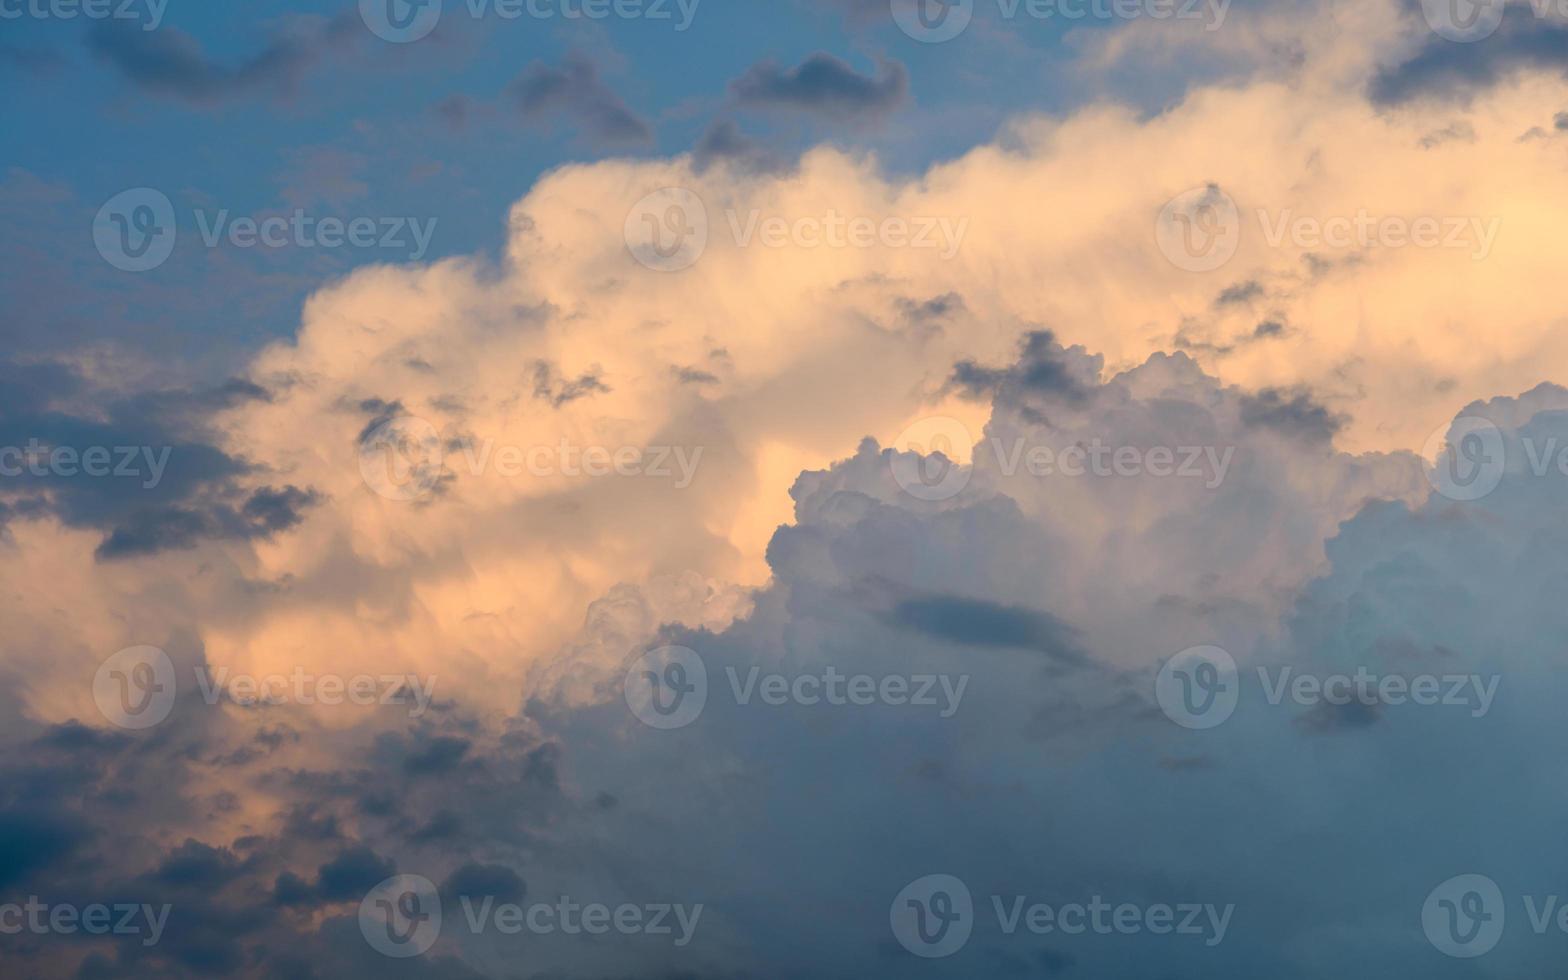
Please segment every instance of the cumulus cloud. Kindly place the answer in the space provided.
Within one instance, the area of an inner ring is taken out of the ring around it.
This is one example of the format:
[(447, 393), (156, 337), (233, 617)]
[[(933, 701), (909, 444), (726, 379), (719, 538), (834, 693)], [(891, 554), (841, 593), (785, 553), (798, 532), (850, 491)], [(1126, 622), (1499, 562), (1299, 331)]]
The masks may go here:
[[(1557, 778), (1540, 746), (1560, 713), (1561, 447), (1568, 444), (1568, 392), (1541, 383), (1565, 361), (1551, 281), (1560, 162), (1544, 142), (1516, 138), (1568, 97), (1556, 70), (1511, 72), (1461, 106), (1380, 108), (1365, 96), (1377, 68), (1356, 53), (1327, 58), (1314, 40), (1296, 78), (1205, 88), (1153, 117), (1111, 105), (1018, 122), (996, 142), (912, 176), (889, 176), (874, 159), (818, 147), (788, 173), (690, 158), (568, 166), (548, 174), (512, 208), (503, 256), (362, 269), (312, 296), (295, 337), (267, 349), (223, 389), (128, 396), (93, 362), (7, 366), (0, 415), (6, 438), (156, 442), (174, 447), (163, 497), (105, 494), (82, 480), (4, 483), (0, 611), (12, 650), (3, 663), (0, 883), (65, 902), (93, 897), (171, 905), (165, 940), (21, 941), (17, 952), (38, 975), (487, 976), (516, 971), (583, 977), (906, 976), (920, 967), (887, 929), (892, 897), (922, 874), (957, 874), (988, 916), (991, 896), (1235, 905), (1224, 943), (1004, 935), (992, 920), (930, 974), (1468, 977), (1413, 928), (1430, 887), (1455, 874), (1488, 870), (1515, 891), (1549, 892)], [(355, 920), (363, 892), (391, 873), (426, 876), (447, 900), (704, 903), (697, 939), (684, 948), (638, 936), (474, 936), (454, 924), (425, 956), (395, 964), (368, 947)], [(1379, 702), (1342, 710), (1269, 702), (1256, 668), (1476, 674), (1503, 679), (1487, 716)], [(435, 679), (434, 699), (417, 715), (402, 698), (352, 709), (207, 694), (194, 678), (296, 671)], [(753, 672), (790, 678), (831, 669), (845, 675), (946, 677), (950, 710), (747, 701), (734, 692)], [(1179, 650), (1218, 644), (1241, 664), (1241, 706), (1219, 729), (1189, 732), (1166, 717), (1153, 693), (1162, 664)], [(141, 733), (107, 725), (92, 692), (103, 658), (134, 643), (165, 649), (180, 685), (167, 722)], [(655, 731), (629, 711), (624, 685), (633, 658), (665, 643), (689, 647), (705, 663), (710, 697), (690, 726)], [(1171, 197), (1213, 186), (1242, 218), (1235, 257), (1204, 273), (1161, 251), (1155, 220)], [(966, 229), (955, 252), (891, 243), (814, 247), (741, 236), (749, 220), (833, 217)], [(625, 238), (648, 194), (686, 187), (705, 209), (706, 250), (681, 271), (644, 267)], [(1294, 220), (1354, 219), (1363, 208), (1382, 218), (1497, 222), (1489, 250), (1313, 240)], [(752, 79), (769, 100), (863, 111), (903, 89), (891, 67), (877, 80), (776, 69)], [(1458, 410), (1449, 457), (1476, 459), (1475, 419), (1494, 425), (1505, 466), (1492, 493), (1470, 501), (1437, 494), (1420, 453), (1440, 445)], [(615, 119), (574, 64), (525, 72), (518, 95), (532, 111)], [(1503, 975), (1544, 974), (1555, 951), (1522, 933), (1488, 960)], [(1459, 117), (1474, 138), (1426, 142)]]

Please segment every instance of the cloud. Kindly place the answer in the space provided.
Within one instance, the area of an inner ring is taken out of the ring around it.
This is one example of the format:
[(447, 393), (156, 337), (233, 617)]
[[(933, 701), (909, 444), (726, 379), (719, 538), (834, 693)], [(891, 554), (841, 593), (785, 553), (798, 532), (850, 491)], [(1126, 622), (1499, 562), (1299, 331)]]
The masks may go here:
[(1309, 391), (1283, 392), (1276, 389), (1264, 389), (1255, 396), (1246, 396), (1242, 406), (1242, 419), (1249, 425), (1272, 428), (1282, 433), (1314, 441), (1329, 442), (1343, 427), (1345, 420), (1314, 401)]
[(212, 389), (148, 391), (126, 396), (95, 389), (69, 365), (0, 363), (6, 394), (0, 397), (0, 445), (6, 472), (0, 494), (9, 514), (57, 518), (66, 525), (104, 532), (96, 554), (104, 559), (153, 554), (169, 548), (189, 548), (200, 540), (268, 538), (299, 523), (301, 513), (321, 500), (315, 492), (290, 485), (242, 487), (239, 481), (258, 472), (253, 465), (212, 445), (208, 419), (213, 412), (272, 397), (265, 389), (246, 379), (233, 379)]
[(572, 52), (559, 67), (535, 62), (511, 84), (510, 93), (525, 118), (536, 120), (551, 114), (561, 114), (580, 127), (590, 138), (609, 143), (646, 143), (652, 139), (652, 131), (599, 76), (597, 67), (581, 53)]
[(261, 51), (233, 67), (219, 64), (208, 58), (195, 38), (170, 27), (151, 32), (110, 18), (96, 21), (87, 33), (87, 47), (97, 57), (134, 84), (150, 92), (194, 103), (212, 103), (262, 90), (277, 94), (290, 94), (306, 68), (315, 61), (322, 39), (293, 34), (274, 39)]
[(770, 172), (784, 169), (787, 165), (782, 157), (745, 135), (732, 120), (721, 120), (709, 125), (693, 149), (693, 167), (699, 174), (720, 163), (753, 172)]
[(815, 53), (796, 67), (786, 69), (774, 61), (759, 62), (730, 84), (730, 92), (739, 105), (748, 107), (788, 109), (841, 120), (886, 115), (902, 105), (909, 96), (908, 71), (898, 62), (883, 62), (876, 77), (862, 76), (845, 62), (827, 53)]
[[(9, 649), (0, 684), (0, 810), (8, 891), (79, 903), (104, 897), (173, 904), (165, 942), (33, 943), (6, 949), (36, 975), (489, 976), (516, 970), (578, 977), (907, 976), (916, 966), (887, 929), (891, 898), (921, 874), (958, 874), (988, 915), (989, 898), (1236, 903), (1232, 932), (1215, 948), (1165, 937), (1008, 936), (989, 924), (931, 976), (1026, 970), (1105, 976), (1458, 977), (1410, 926), (1434, 883), (1479, 869), (1533, 895), (1552, 890), (1556, 775), (1548, 752), (1560, 729), (1564, 479), (1544, 447), (1568, 445), (1568, 391), (1538, 382), (1566, 361), (1548, 246), (1565, 216), (1519, 187), (1551, 186), (1562, 161), (1516, 136), (1568, 95), (1555, 69), (1478, 91), (1464, 114), (1475, 138), (1421, 145), (1456, 113), (1412, 103), (1392, 114), (1366, 101), (1369, 71), (1354, 53), (1277, 78), (1199, 90), (1154, 116), (1112, 106), (1017, 122), (993, 144), (906, 176), (832, 147), (810, 150), (788, 174), (675, 160), (609, 161), (556, 169), (515, 204), (501, 256), (359, 270), (312, 295), (297, 331), (220, 388), (127, 395), (97, 360), (6, 366), (0, 390), (1, 441), (85, 435), (182, 447), (157, 497), (43, 480), (0, 484), (8, 508), (0, 596)], [(363, 890), (396, 870), (442, 883), (443, 895), (705, 904), (697, 940), (687, 949), (631, 937), (470, 935), (457, 925), (426, 955), (398, 966), (365, 945), (356, 917)], [(1171, 196), (1213, 183), (1245, 216), (1339, 218), (1375, 205), (1395, 216), (1495, 216), (1503, 232), (1484, 261), (1455, 250), (1307, 244), (1248, 223), (1222, 272), (1192, 273), (1161, 252), (1152, 225)], [(1499, 701), (1487, 717), (1384, 703), (1338, 712), (1266, 699), (1256, 668), (1499, 675)], [(296, 670), (434, 677), (431, 710), (204, 700), (194, 671), (291, 675)], [(776, 248), (734, 240), (729, 216), (968, 219), (957, 253), (892, 246)], [(730, 678), (820, 675), (966, 678), (956, 710), (741, 700)], [(1217, 730), (1191, 733), (1166, 719), (1153, 694), (1162, 662), (1194, 644), (1223, 645), (1242, 665), (1242, 706)], [(167, 649), (181, 682), (169, 721), (145, 733), (110, 728), (91, 690), (105, 656), (139, 642)], [(710, 682), (704, 712), (687, 728), (655, 732), (629, 712), (623, 686), (632, 657), (667, 642), (698, 652)], [(1507, 466), (1494, 493), (1468, 503), (1435, 495), (1417, 451), (1458, 413), (1497, 425)], [(638, 202), (662, 187), (687, 187), (708, 208), (707, 250), (679, 274), (640, 267), (623, 237)], [(435, 432), (432, 492), (408, 501), (379, 494), (362, 467), (369, 429), (411, 416)], [(906, 465), (931, 463), (930, 420), (944, 426), (962, 487), (940, 500), (910, 493)], [(1487, 960), (1502, 976), (1546, 975), (1557, 949), (1520, 937)], [(587, 448), (646, 454), (636, 475), (585, 473)], [(104, 562), (98, 552), (121, 529), (166, 547)], [(675, 474), (702, 451), (690, 483), (647, 474), (656, 451)], [(544, 72), (539, 111), (573, 111)], [(1097, 451), (1107, 469), (1064, 472), (1055, 463)], [(1237, 284), (1258, 284), (1245, 303), (1215, 303)]]
[(1433, 32), (1426, 32), (1424, 41), (1410, 58), (1381, 70), (1371, 81), (1370, 96), (1375, 103), (1395, 105), (1418, 99), (1468, 99), (1524, 70), (1568, 70), (1568, 23), (1536, 17), (1530, 3), (1512, 3), (1507, 5), (1500, 28), (1486, 39), (1458, 44)]

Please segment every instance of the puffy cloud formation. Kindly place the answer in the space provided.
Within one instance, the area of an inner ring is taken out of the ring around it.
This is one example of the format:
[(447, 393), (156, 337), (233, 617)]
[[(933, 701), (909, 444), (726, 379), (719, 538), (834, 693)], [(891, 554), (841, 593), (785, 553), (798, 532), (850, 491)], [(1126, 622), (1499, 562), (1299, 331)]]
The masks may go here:
[[(690, 158), (569, 166), (544, 177), (513, 208), (504, 257), (364, 269), (314, 295), (293, 341), (263, 351), (235, 386), (136, 399), (94, 361), (20, 369), (4, 415), (19, 435), (173, 447), (162, 489), (123, 497), (54, 474), (5, 489), (0, 607), (7, 629), (0, 875), (9, 895), (170, 908), (160, 938), (22, 935), (11, 949), (36, 975), (563, 976), (1251, 975), (1514, 976), (1544, 973), (1555, 946), (1532, 931), (1522, 901), (1553, 894), (1555, 668), (1568, 393), (1546, 384), (1565, 362), (1547, 272), (1562, 211), (1553, 120), (1568, 87), (1550, 64), (1489, 73), (1467, 101), (1373, 100), (1374, 81), (1425, 49), (1405, 10), (1319, 12), (1343, 32), (1306, 35), (1291, 74), (1205, 87), (1153, 117), (1109, 105), (1019, 122), (995, 143), (909, 178), (827, 147), (785, 170)], [(1508, 894), (1508, 934), (1479, 972), (1429, 944), (1421, 913), (1432, 887), (1460, 873), (1489, 874)], [(472, 932), (465, 915), (484, 900), (681, 906), (670, 935)], [(361, 933), (361, 899), (394, 873), (429, 878), (446, 922), (423, 957), (387, 959)], [(1200, 906), (1196, 935), (1006, 932), (1014, 899), (1060, 905)], [(895, 895), (935, 874), (958, 877), (973, 895), (967, 944), (929, 962), (906, 950)], [(1161, 669), (1180, 651), (1213, 644), (1236, 659), (1234, 715), (1208, 731), (1176, 724)], [(1424, 705), (1385, 687), (1372, 702), (1288, 696), (1292, 675), (1471, 676), (1460, 703)], [(107, 723), (132, 677), (99, 671), (109, 654), (142, 643), (167, 654), (168, 720), (142, 731)], [(364, 704), (261, 703), (239, 678), (298, 675), (320, 702), (320, 675), (370, 678)], [(665, 731), (630, 690), (649, 674), (674, 684), (707, 678), (701, 714)], [(930, 703), (801, 703), (830, 673), (925, 688)], [(1475, 496), (1443, 464), (1491, 472), (1496, 488)], [(1437, 471), (1422, 466), (1464, 404)], [(636, 659), (672, 643), (698, 660)]]

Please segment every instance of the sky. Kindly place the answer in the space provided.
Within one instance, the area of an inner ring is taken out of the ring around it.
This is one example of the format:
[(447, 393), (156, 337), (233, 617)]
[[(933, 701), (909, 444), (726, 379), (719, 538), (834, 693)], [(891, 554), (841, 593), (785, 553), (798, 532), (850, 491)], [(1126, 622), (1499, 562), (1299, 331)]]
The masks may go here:
[(681, 980), (812, 977), (1505, 978), (1546, 975), (1568, 952), (1568, 853), (1558, 842), (1568, 531), (1568, 337), (1553, 293), (1568, 196), (1568, 10), (1536, 0), (276, 0), (229, 6), (174, 0), (0, 0), (0, 297), (0, 955), (6, 977), (393, 977)]

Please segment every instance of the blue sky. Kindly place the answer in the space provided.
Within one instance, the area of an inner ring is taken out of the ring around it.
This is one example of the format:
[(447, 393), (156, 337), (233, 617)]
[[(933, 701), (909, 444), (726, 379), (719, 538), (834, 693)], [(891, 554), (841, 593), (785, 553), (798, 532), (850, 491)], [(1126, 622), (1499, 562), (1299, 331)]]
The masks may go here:
[[(1065, 69), (1073, 53), (1060, 42), (1067, 22), (1001, 17), (1001, 7), (983, 4), (971, 31), (949, 44), (926, 45), (903, 35), (877, 5), (805, 0), (777, 3), (701, 3), (685, 32), (672, 5), (669, 20), (504, 19), (493, 9), (476, 21), (466, 3), (453, 3), (433, 36), (409, 45), (374, 38), (353, 8), (340, 3), (188, 4), (169, 3), (158, 32), (135, 36), (152, 15), (148, 7), (120, 41), (190, 45), (189, 62), (155, 51), (166, 63), (137, 75), (131, 55), (116, 62), (90, 39), (95, 26), (82, 19), (26, 18), (8, 21), (1, 70), (21, 96), (0, 107), (14, 219), (5, 232), (14, 293), (28, 296), (15, 327), (44, 346), (115, 336), (118, 327), (90, 310), (136, 296), (136, 332), (148, 350), (180, 353), (216, 372), (231, 369), (258, 344), (290, 333), (312, 286), (362, 264), (407, 259), (405, 252), (366, 249), (325, 256), (288, 249), (210, 257), (188, 250), (132, 288), (113, 270), (97, 268), (81, 226), (86, 213), (128, 187), (153, 186), (177, 202), (183, 232), (193, 232), (195, 207), (256, 216), (301, 205), (324, 215), (390, 215), (438, 221), (427, 258), (496, 252), (505, 232), (498, 216), (549, 168), (616, 155), (650, 157), (690, 152), (711, 127), (726, 122), (780, 160), (823, 142), (876, 155), (887, 172), (908, 174), (992, 139), (1007, 117), (1020, 112), (1060, 113), (1086, 101), (1121, 95), (1154, 108), (1177, 100), (1188, 77), (1206, 74), (1202, 64), (1142, 81), (1126, 70), (1087, 85)], [(832, 56), (870, 79), (886, 64), (908, 69), (907, 93), (876, 112), (834, 114), (807, 107), (740, 106), (728, 86), (760, 62), (796, 67), (816, 55)], [(569, 108), (523, 117), (507, 87), (533, 64), (559, 66), (572, 57), (592, 66), (608, 92), (647, 126), (646, 138), (608, 139)], [(223, 82), (288, 38), (298, 38), (291, 65), (256, 71), (251, 82)], [(53, 275), (69, 275), (75, 287), (67, 294), (38, 287)], [(25, 182), (35, 179), (53, 190), (43, 195)], [(1089, 19), (1086, 31), (1110, 29)]]

